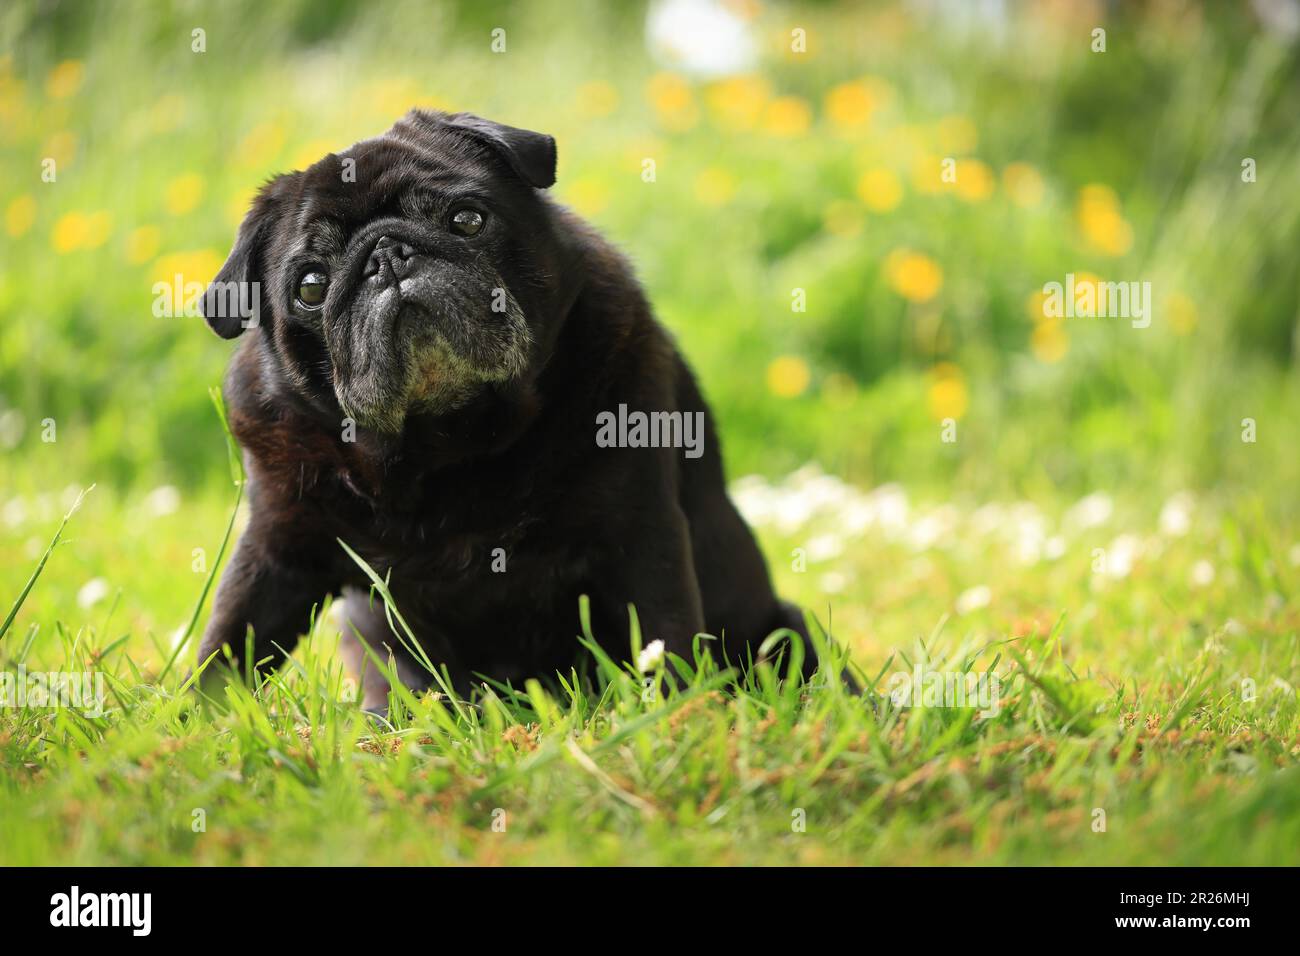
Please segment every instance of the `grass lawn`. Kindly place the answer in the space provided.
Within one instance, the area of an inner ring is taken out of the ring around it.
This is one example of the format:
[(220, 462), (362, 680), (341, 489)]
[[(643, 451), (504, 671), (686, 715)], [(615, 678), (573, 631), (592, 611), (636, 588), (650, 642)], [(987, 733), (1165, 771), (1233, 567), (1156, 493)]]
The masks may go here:
[[(23, 617), (59, 619), (28, 668), (105, 672), (110, 706), (102, 717), (32, 706), (0, 710), (0, 862), (7, 864), (703, 863), (912, 864), (931, 863), (1294, 864), (1300, 840), (1300, 721), (1293, 686), (1300, 677), (1295, 608), (1285, 599), (1300, 583), (1295, 542), (1229, 503), (1180, 497), (1148, 505), (1096, 495), (1047, 513), (1023, 501), (968, 508), (915, 504), (896, 486), (863, 493), (807, 468), (782, 482), (740, 481), (736, 495), (760, 529), (784, 591), (813, 605), (845, 639), (874, 692), (854, 697), (833, 680), (801, 689), (766, 671), (741, 690), (727, 685), (715, 668), (667, 668), (657, 695), (630, 668), (604, 667), (598, 685), (485, 689), (467, 702), (427, 695), (389, 725), (360, 713), (331, 654), (338, 632), (327, 609), (290, 667), (256, 694), (232, 686), (222, 707), (206, 706), (181, 688), (181, 666), (158, 678), (205, 582), (179, 538), (192, 538), (215, 555), (225, 528), (219, 501), (175, 499), (164, 490), (137, 502), (92, 490), (30, 593)], [(997, 674), (996, 707), (927, 706), (928, 674)], [(36, 626), (3, 637), (11, 671), (34, 642)], [(13, 535), (6, 548), (42, 552), (45, 545)], [(58, 523), (51, 518), (24, 525), (25, 534), (47, 533)], [(900, 682), (922, 674), (915, 698)]]

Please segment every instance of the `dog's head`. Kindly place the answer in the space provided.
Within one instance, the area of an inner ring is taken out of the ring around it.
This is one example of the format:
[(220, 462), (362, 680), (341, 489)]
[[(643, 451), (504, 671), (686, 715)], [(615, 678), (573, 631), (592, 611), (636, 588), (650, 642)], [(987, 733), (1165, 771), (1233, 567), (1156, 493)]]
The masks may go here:
[(416, 111), (409, 113), (384, 134), (324, 158), (306, 170), (277, 177), (261, 190), (240, 228), (234, 249), (202, 301), (205, 319), (220, 336), (231, 339), (255, 325), (282, 378), (299, 393), (376, 431), (395, 434), (413, 414), (446, 414), (482, 394), (531, 376), (572, 297), (572, 242), (541, 190), (555, 182), (556, 151), (553, 138), (466, 115)]

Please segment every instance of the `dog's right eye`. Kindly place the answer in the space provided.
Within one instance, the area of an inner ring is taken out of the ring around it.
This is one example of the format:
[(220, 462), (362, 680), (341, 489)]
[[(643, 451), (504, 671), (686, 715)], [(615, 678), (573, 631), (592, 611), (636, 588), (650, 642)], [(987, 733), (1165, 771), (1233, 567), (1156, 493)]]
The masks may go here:
[(297, 301), (303, 307), (309, 309), (317, 309), (321, 307), (325, 299), (328, 283), (328, 276), (322, 272), (312, 271), (303, 275), (299, 282), (297, 294)]
[(482, 230), (484, 223), (484, 216), (475, 209), (467, 208), (461, 208), (452, 215), (449, 222), (450, 227), (453, 232), (464, 237), (471, 237), (476, 235)]

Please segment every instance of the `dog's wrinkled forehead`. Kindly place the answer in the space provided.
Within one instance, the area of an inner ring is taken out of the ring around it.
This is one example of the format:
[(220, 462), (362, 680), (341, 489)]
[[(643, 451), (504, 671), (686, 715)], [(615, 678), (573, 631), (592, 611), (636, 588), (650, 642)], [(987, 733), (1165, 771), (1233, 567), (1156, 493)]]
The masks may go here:
[(381, 136), (360, 142), (338, 154), (325, 157), (305, 171), (299, 205), (299, 224), (322, 218), (336, 222), (344, 231), (382, 215), (415, 216), (424, 200), (440, 196), (478, 195), (508, 202), (525, 198), (533, 189), (549, 187), (555, 180), (555, 145), (551, 137), (498, 124), (465, 114), (437, 114), (414, 110)]

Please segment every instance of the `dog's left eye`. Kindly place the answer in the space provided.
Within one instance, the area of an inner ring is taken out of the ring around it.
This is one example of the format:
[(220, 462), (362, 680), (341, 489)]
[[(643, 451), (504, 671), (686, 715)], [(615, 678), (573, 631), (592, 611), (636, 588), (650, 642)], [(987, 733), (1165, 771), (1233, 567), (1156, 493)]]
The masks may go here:
[(450, 219), (450, 229), (459, 235), (467, 237), (473, 236), (480, 232), (484, 223), (484, 216), (474, 209), (463, 208), (453, 213)]
[(299, 282), (297, 293), (297, 300), (300, 305), (309, 309), (315, 309), (320, 308), (325, 299), (328, 283), (328, 276), (320, 272), (312, 271), (303, 275)]

